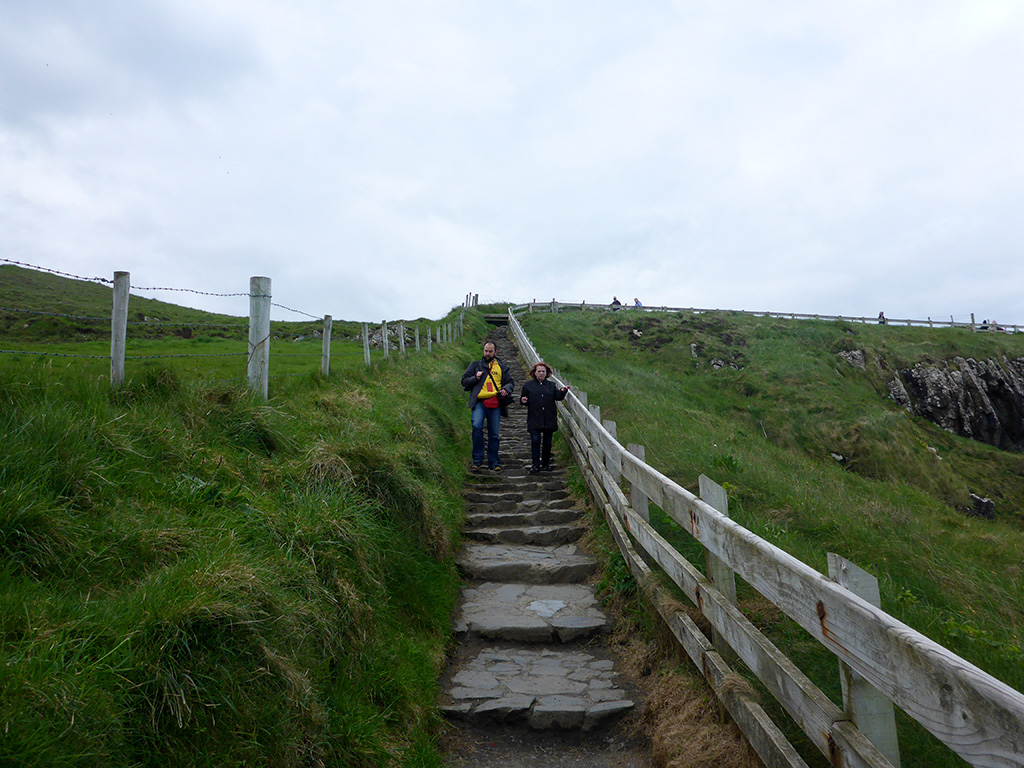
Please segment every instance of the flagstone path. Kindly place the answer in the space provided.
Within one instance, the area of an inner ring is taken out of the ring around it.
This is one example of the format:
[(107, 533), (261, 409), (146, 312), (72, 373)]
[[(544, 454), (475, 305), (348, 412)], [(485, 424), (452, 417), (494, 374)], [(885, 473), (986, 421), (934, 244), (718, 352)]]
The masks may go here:
[[(648, 768), (652, 766), (646, 745), (634, 735), (629, 714), (638, 707), (637, 693), (616, 670), (616, 660), (601, 642), (611, 625), (598, 603), (590, 580), (597, 570), (597, 562), (575, 544), (582, 534), (579, 505), (569, 495), (562, 470), (530, 475), (530, 440), (525, 426), (526, 410), (517, 401), (501, 424), (501, 472), (478, 471), (466, 488), (467, 520), (464, 548), (458, 561), (466, 582), (452, 623), (458, 642), (442, 680), (442, 708), (456, 729), (445, 764), (457, 768), (592, 766), (599, 768)], [(492, 330), (499, 359), (512, 366), (518, 393), (526, 377), (503, 327)]]

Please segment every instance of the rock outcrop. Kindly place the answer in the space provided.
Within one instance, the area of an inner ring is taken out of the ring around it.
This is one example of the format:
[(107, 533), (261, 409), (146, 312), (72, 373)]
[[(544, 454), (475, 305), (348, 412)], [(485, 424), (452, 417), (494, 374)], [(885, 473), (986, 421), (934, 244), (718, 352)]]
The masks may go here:
[(921, 364), (899, 371), (888, 387), (890, 397), (915, 415), (923, 417), (951, 432), (1007, 450), (1024, 450), (1024, 358), (979, 361), (957, 357), (940, 367)]

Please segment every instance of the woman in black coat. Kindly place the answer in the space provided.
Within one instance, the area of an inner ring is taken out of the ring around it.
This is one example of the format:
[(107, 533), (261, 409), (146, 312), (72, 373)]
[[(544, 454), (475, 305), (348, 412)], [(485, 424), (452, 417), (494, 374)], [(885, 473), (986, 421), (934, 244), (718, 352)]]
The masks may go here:
[(527, 428), (531, 437), (532, 465), (529, 473), (533, 474), (542, 470), (551, 471), (552, 434), (558, 429), (555, 403), (565, 398), (570, 387), (557, 388), (550, 378), (551, 368), (542, 361), (534, 365), (529, 374), (530, 380), (523, 385), (520, 397), (521, 403), (527, 406)]

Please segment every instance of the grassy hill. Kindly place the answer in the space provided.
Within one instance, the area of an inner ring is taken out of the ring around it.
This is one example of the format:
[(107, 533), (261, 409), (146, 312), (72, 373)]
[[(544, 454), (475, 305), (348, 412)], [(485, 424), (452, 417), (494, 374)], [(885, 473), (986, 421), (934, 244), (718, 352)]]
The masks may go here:
[[(825, 573), (827, 552), (833, 551), (876, 573), (885, 610), (1016, 688), (1024, 691), (1024, 585), (1020, 558), (1024, 548), (1024, 454), (1005, 452), (952, 434), (907, 413), (886, 396), (894, 370), (920, 362), (937, 362), (958, 355), (980, 359), (1024, 356), (1024, 337), (858, 324), (756, 318), (736, 313), (669, 314), (622, 311), (524, 315), (523, 325), (542, 356), (601, 408), (602, 418), (616, 421), (619, 441), (644, 444), (648, 463), (694, 492), (703, 473), (728, 489), (731, 516), (743, 525)], [(746, 610), (836, 702), (840, 700), (835, 658), (747, 587), (740, 595)], [(900, 722), (905, 765), (938, 766), (964, 764), (904, 717)], [(703, 557), (684, 533), (656, 510), (652, 518), (661, 532), (703, 569)], [(996, 500), (996, 519), (990, 522), (967, 516), (971, 492)], [(838, 355), (851, 349), (865, 352), (865, 369), (855, 368)]]
[[(375, 365), (339, 362), (325, 378), (315, 363), (301, 375), (272, 379), (271, 399), (262, 403), (241, 384), (171, 360), (148, 360), (129, 367), (126, 385), (116, 390), (91, 372), (92, 359), (52, 357), (53, 350), (102, 348), (103, 341), (67, 334), (75, 321), (62, 317), (17, 343), (1, 332), (0, 345), (45, 351), (39, 356), (0, 356), (0, 763), (25, 766), (252, 765), (283, 766), (437, 766), (436, 676), (449, 638), (448, 617), (459, 586), (452, 559), (461, 532), (461, 492), (468, 441), (457, 375), (477, 352), (476, 337)], [(47, 275), (2, 269), (4, 301), (77, 315), (107, 314), (108, 288)], [(156, 303), (139, 310), (150, 316), (193, 323), (212, 321), (201, 313)], [(151, 349), (179, 349), (181, 338), (150, 339)]]
[[(103, 359), (0, 355), (0, 666), (0, 755), (14, 765), (436, 765), (435, 673), (447, 642), (447, 617), (458, 586), (451, 556), (459, 540), (467, 443), (462, 396), (453, 377), (478, 353), (484, 307), (468, 314), (465, 338), (433, 352), (363, 366), (361, 354), (332, 354), (332, 375), (321, 377), (317, 360), (272, 361), (270, 402), (248, 396), (237, 371), (225, 379), (213, 363), (169, 359), (129, 360), (127, 385), (114, 393), (103, 381)], [(729, 489), (731, 514), (740, 523), (823, 571), (828, 550), (845, 556), (879, 576), (884, 609), (1018, 689), (1024, 689), (1024, 604), (1020, 552), (1024, 550), (1024, 457), (965, 440), (910, 416), (886, 397), (894, 368), (961, 355), (981, 358), (1024, 355), (1024, 339), (997, 334), (754, 318), (724, 313), (665, 315), (626, 311), (527, 315), (525, 328), (543, 355), (617, 422), (620, 440), (645, 444), (649, 463), (693, 490), (702, 472)], [(84, 332), (73, 318), (27, 319), (14, 308), (102, 318), (110, 315), (108, 287), (0, 266), (0, 347), (50, 352), (109, 350), (109, 323)], [(743, 607), (837, 701), (836, 661), (750, 590), (741, 588)], [(202, 333), (186, 340), (170, 326), (152, 326), (128, 350), (206, 352), (246, 342)], [(905, 767), (963, 765), (904, 718), (900, 722)], [(132, 296), (131, 311), (177, 324), (246, 323)], [(321, 344), (305, 330), (274, 323), (275, 334), (315, 359)], [(700, 567), (703, 558), (680, 530), (654, 510), (653, 521)], [(971, 491), (996, 500), (995, 521), (974, 520), (964, 513)], [(866, 369), (854, 369), (837, 353), (854, 349), (865, 352)]]

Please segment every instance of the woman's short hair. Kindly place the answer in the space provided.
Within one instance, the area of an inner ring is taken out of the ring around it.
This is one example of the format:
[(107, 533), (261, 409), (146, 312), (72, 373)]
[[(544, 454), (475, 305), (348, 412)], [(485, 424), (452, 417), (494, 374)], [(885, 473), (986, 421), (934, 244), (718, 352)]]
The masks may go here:
[(543, 361), (539, 361), (533, 365), (529, 373), (529, 378), (536, 378), (535, 373), (538, 368), (542, 367), (546, 369), (546, 377), (550, 378), (552, 374), (552, 369), (547, 363)]

